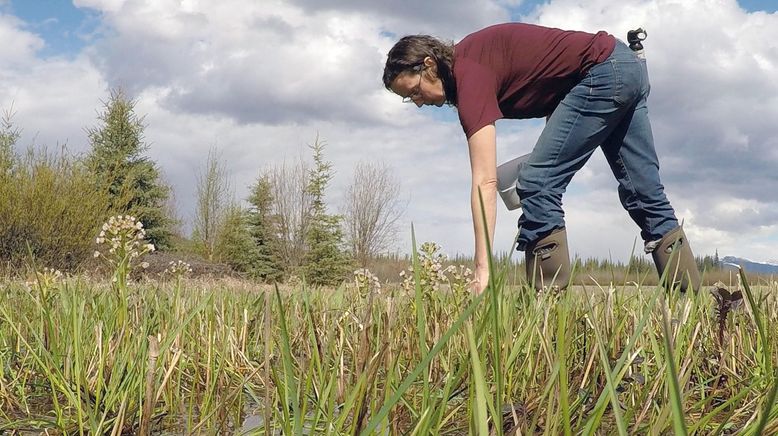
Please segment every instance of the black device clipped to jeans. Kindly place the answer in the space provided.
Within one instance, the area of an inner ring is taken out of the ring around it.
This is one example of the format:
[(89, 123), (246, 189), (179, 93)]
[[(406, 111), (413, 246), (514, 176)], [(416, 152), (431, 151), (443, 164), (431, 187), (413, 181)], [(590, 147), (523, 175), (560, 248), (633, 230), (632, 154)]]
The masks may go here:
[(627, 41), (631, 50), (636, 51), (644, 50), (641, 41), (645, 40), (647, 36), (647, 32), (641, 28), (636, 29), (628, 31), (627, 34)]

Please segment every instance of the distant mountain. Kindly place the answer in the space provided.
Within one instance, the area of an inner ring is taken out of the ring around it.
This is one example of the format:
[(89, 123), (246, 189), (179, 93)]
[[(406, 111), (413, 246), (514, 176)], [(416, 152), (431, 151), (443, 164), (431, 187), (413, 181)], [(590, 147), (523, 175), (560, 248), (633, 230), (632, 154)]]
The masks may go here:
[(754, 262), (747, 259), (730, 256), (726, 256), (720, 259), (724, 267), (730, 267), (735, 269), (739, 266), (743, 267), (747, 273), (750, 272), (760, 274), (778, 274), (778, 264), (770, 262), (771, 263), (766, 263)]

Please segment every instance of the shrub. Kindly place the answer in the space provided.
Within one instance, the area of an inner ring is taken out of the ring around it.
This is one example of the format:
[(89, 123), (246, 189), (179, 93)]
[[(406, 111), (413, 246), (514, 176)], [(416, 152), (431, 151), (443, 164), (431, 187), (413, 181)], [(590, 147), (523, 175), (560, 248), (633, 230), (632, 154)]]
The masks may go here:
[(63, 151), (58, 154), (51, 154), (45, 150), (39, 151), (30, 150), (25, 156), (13, 156), (13, 166), (0, 173), (0, 260), (12, 267), (18, 267), (27, 256), (28, 244), (37, 262), (58, 269), (73, 270), (90, 258), (94, 247), (94, 239), (107, 211), (108, 199), (105, 193), (96, 191), (93, 179), (81, 161), (67, 155)]

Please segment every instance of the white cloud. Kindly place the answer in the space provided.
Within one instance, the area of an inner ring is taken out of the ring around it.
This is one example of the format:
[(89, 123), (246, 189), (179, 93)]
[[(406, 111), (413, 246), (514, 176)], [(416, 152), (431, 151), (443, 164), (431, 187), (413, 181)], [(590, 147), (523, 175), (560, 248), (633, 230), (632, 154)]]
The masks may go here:
[(12, 103), (16, 113), (14, 121), (19, 122), (24, 134), (19, 145), (23, 147), (31, 144), (51, 146), (67, 144), (70, 151), (79, 152), (85, 150), (86, 140), (85, 128), (96, 125), (96, 111), (105, 97), (106, 86), (100, 73), (87, 61), (81, 59), (71, 62), (55, 60), (37, 64), (25, 73), (14, 75), (8, 88), (10, 99), (2, 98), (0, 102), (6, 110)]
[(22, 29), (23, 23), (14, 16), (5, 14), (0, 9), (0, 39), (3, 43), (0, 46), (0, 59), (2, 59), (5, 69), (11, 69), (22, 68), (34, 61), (35, 52), (43, 47), (44, 43), (41, 38), (33, 34)]
[[(428, 33), (453, 40), (486, 25), (507, 20), (514, 0), (429, 2), (410, 7), (403, 1), (269, 1), (75, 0), (77, 6), (98, 9), (103, 24), (88, 47), (72, 60), (35, 58), (44, 41), (13, 16), (0, 15), (0, 40), (14, 42), (0, 46), (0, 106), (13, 102), (29, 142), (37, 132), (37, 142), (52, 145), (66, 140), (74, 150), (86, 150), (84, 127), (94, 125), (96, 112), (109, 87), (122, 86), (138, 99), (137, 112), (145, 114), (150, 152), (175, 187), (182, 215), (189, 219), (194, 197), (194, 174), (215, 144), (232, 171), (238, 196), (244, 196), (262, 167), (309, 151), (305, 148), (318, 134), (329, 143), (326, 152), (338, 172), (328, 193), (334, 207), (351, 175), (350, 169), (358, 159), (381, 159), (395, 168), (410, 200), (404, 225), (414, 222), (418, 240), (436, 240), (450, 253), (472, 252), (467, 147), (453, 113), (442, 118), (401, 104), (380, 82), (385, 55), (397, 36), (410, 33)], [(648, 30), (646, 49), (652, 81), (650, 108), (665, 187), (699, 254), (718, 252), (759, 259), (776, 257), (769, 241), (778, 239), (778, 229), (770, 226), (778, 215), (776, 168), (778, 164), (778, 102), (778, 14), (746, 13), (732, 0), (592, 0), (553, 0), (538, 7), (525, 21), (572, 29), (608, 31), (622, 38), (628, 29), (642, 26)], [(572, 254), (627, 259), (638, 231), (618, 203), (615, 181), (599, 151), (573, 182), (564, 200)], [(498, 157), (502, 160), (530, 151), (543, 123), (503, 121), (498, 123)], [(499, 210), (496, 249), (509, 249), (518, 213)], [(408, 252), (410, 232), (405, 231), (396, 248)]]
[(95, 110), (99, 105), (106, 86), (101, 73), (83, 55), (70, 60), (54, 57), (43, 60), (36, 58), (36, 51), (43, 47), (44, 41), (38, 36), (25, 30), (25, 23), (13, 17), (0, 15), (0, 40), (5, 41), (0, 46), (0, 109), (16, 112), (13, 120), (22, 131), (23, 135), (17, 147), (23, 148), (34, 144), (47, 146), (66, 145), (73, 151), (82, 151), (86, 140), (84, 128), (94, 124)]

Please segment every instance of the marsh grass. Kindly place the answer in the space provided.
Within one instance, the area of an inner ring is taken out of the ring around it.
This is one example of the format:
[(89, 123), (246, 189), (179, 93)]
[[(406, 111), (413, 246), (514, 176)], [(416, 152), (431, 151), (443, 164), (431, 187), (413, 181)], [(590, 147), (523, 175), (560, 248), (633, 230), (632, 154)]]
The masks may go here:
[(476, 297), (462, 291), (465, 279), (446, 269), (446, 287), (435, 292), (422, 279), (432, 266), (414, 255), (412, 288), (397, 286), (381, 289), (374, 280), (358, 280), (335, 289), (308, 287), (262, 287), (247, 282), (188, 279), (179, 274), (160, 281), (126, 282), (126, 293), (116, 292), (115, 284), (79, 276), (30, 281), (5, 280), (0, 287), (0, 433), (29, 431), (65, 434), (121, 434), (151, 431), (178, 434), (604, 434), (773, 434), (778, 431), (776, 396), (776, 336), (771, 334), (778, 319), (778, 284), (751, 287), (741, 272), (738, 283), (747, 301), (721, 321), (714, 297), (706, 290), (688, 296), (633, 282), (616, 286), (579, 286), (563, 294), (537, 293), (511, 280), (505, 267), (496, 261), (488, 290)]

